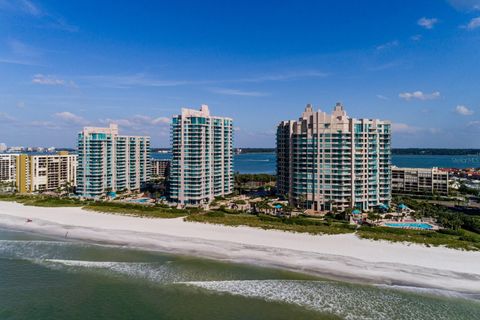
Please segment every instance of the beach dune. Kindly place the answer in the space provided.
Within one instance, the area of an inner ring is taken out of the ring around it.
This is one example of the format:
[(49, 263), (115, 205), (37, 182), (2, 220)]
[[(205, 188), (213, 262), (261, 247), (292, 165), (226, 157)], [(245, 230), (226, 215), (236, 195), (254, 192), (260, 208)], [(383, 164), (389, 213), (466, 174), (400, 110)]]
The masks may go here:
[[(313, 235), (272, 230), (264, 230), (247, 227), (235, 227), (189, 222), (185, 222), (182, 218), (172, 219), (152, 219), (91, 212), (78, 208), (49, 208), (24, 206), (17, 203), (0, 201), (0, 227), (27, 231), (78, 240), (124, 245), (130, 247), (244, 263), (275, 267), (337, 279), (388, 285), (430, 288), (480, 294), (480, 252), (470, 252), (438, 247), (428, 247), (421, 245), (359, 239), (355, 234), (331, 235)], [(33, 222), (25, 222), (29, 218)]]

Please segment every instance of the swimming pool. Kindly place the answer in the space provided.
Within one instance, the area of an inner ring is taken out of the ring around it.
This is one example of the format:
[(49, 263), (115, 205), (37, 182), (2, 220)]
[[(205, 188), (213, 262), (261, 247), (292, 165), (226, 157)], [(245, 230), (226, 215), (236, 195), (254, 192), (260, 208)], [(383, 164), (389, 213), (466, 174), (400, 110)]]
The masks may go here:
[(136, 199), (128, 200), (128, 202), (139, 203), (145, 203), (149, 201), (149, 199), (147, 198), (139, 198), (141, 199)]
[(407, 222), (403, 222), (401, 223), (385, 223), (385, 226), (397, 228), (408, 228), (417, 229), (432, 230), (433, 228), (433, 226), (427, 223)]

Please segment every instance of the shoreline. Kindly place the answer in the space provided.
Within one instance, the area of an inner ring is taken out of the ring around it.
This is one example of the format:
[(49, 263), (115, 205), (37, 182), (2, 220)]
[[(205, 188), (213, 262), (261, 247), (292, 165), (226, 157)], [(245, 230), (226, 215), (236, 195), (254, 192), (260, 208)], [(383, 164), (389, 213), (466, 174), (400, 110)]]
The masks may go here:
[[(177, 254), (237, 263), (241, 263), (282, 269), (341, 281), (379, 285), (415, 287), (446, 290), (469, 294), (480, 294), (480, 252), (463, 251), (439, 247), (427, 247), (422, 245), (360, 239), (354, 234), (328, 235), (314, 235), (273, 230), (265, 230), (248, 227), (234, 227), (183, 221), (183, 218), (165, 219), (143, 218), (93, 212), (74, 207), (51, 208), (47, 207), (29, 207), (18, 203), (0, 201), (0, 227), (64, 238), (68, 231), (68, 239), (95, 243), (119, 245), (135, 249), (151, 250), (172, 254)], [(27, 218), (34, 220), (26, 223)]]

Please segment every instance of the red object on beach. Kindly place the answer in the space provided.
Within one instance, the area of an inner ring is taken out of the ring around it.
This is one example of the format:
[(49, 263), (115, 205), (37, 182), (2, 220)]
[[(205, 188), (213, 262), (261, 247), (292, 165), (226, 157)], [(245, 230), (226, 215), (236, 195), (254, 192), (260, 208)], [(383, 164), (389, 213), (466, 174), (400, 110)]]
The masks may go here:
[(26, 222), (32, 222), (32, 220), (31, 219), (27, 219)]

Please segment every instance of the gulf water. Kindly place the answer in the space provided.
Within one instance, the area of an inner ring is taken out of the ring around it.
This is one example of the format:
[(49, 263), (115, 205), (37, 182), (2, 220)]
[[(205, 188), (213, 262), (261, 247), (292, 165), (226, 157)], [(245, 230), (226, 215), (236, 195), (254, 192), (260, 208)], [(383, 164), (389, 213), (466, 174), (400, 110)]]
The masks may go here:
[[(480, 167), (480, 155), (474, 156), (456, 156), (438, 155), (434, 156), (424, 155), (392, 155), (392, 164), (399, 167), (430, 168), (430, 167), (451, 168), (463, 168)], [(276, 170), (276, 155), (273, 153), (247, 153), (243, 154), (234, 155), (234, 171), (246, 174), (261, 173), (275, 174)], [(162, 154), (154, 153), (151, 157), (158, 158), (170, 158), (171, 154)]]
[(480, 302), (473, 296), (466, 296), (452, 292), (407, 288), (399, 289), (386, 286), (360, 285), (322, 279), (296, 273), (239, 264), (206, 260), (196, 258), (136, 250), (125, 247), (84, 243), (0, 229), (0, 319), (110, 319), (180, 319), (184, 320), (221, 319), (433, 319), (480, 319)]

